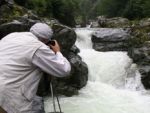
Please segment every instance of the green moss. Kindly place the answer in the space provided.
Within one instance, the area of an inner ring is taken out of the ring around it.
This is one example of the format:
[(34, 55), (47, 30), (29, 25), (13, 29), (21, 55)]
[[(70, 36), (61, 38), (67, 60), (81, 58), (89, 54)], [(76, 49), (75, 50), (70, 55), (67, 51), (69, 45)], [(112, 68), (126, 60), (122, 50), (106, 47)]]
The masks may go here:
[(147, 41), (150, 41), (150, 39), (148, 35), (148, 34), (150, 31), (150, 27), (148, 26), (143, 27), (137, 26), (136, 27), (132, 27), (132, 31), (131, 36), (132, 34), (133, 38), (132, 37), (129, 43), (133, 46), (139, 46), (143, 44)]
[(1, 24), (4, 20), (4, 22), (9, 22), (17, 18), (22, 16), (27, 13), (27, 10), (22, 7), (21, 7), (17, 5), (13, 5), (12, 7), (5, 5), (1, 7), (0, 12), (6, 12), (1, 14), (3, 15), (0, 16), (1, 18)]

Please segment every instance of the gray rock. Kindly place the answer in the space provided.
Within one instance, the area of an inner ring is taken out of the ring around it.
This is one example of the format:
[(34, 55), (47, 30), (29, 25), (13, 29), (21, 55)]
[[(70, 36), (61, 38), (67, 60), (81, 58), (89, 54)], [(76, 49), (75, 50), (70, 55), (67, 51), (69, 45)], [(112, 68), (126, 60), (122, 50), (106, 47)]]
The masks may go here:
[(142, 76), (141, 79), (142, 83), (146, 89), (150, 89), (150, 65), (147, 65), (143, 66), (139, 66), (139, 72), (140, 72)]
[(107, 18), (104, 16), (100, 16), (96, 19), (98, 19), (98, 23), (100, 27), (106, 27)]
[(104, 17), (106, 16), (100, 16), (97, 18), (98, 24), (99, 22), (99, 27), (118, 27), (116, 28), (121, 27), (128, 27), (129, 25), (129, 20), (125, 18), (120, 17), (108, 18)]
[(146, 18), (148, 19), (142, 19), (139, 24), (140, 24), (141, 27), (150, 26), (150, 18)]
[(147, 42), (145, 43), (139, 47), (134, 47), (129, 49), (128, 54), (133, 60), (133, 61), (139, 65), (149, 65), (150, 63), (150, 42)]
[(105, 43), (103, 42), (101, 43), (95, 43), (93, 44), (93, 48), (97, 51), (127, 51), (128, 49), (128, 43), (124, 42), (116, 42), (118, 43), (112, 42), (113, 43), (109, 42), (107, 43), (106, 41)]
[(69, 56), (69, 60), (71, 64), (72, 68), (71, 75), (68, 81), (69, 84), (73, 87), (78, 88), (76, 89), (81, 89), (83, 87), (87, 84), (88, 76), (88, 70), (87, 66), (82, 60), (80, 56), (73, 54), (75, 53), (70, 53)]
[(14, 4), (14, 0), (5, 0), (6, 2), (10, 4)]
[(120, 29), (115, 28), (117, 29), (109, 28), (103, 28), (105, 29), (100, 29), (100, 30), (95, 32), (92, 36), (92, 41), (95, 42), (116, 42), (125, 41), (129, 40), (130, 36), (127, 32), (128, 31), (125, 31), (124, 29), (120, 28)]
[(96, 21), (94, 21), (90, 23), (92, 24), (88, 26), (91, 28), (96, 28), (100, 27), (99, 23)]
[(59, 24), (55, 24), (52, 26), (54, 33), (54, 37), (53, 38), (55, 39), (59, 42), (60, 46), (62, 49), (61, 50), (64, 55), (67, 56), (70, 50), (75, 43), (76, 39), (76, 37), (77, 37), (75, 32), (72, 28)]
[(133, 60), (135, 64), (136, 63), (138, 65), (140, 73), (141, 73), (142, 77), (141, 79), (143, 84), (146, 89), (150, 89), (150, 42), (147, 42), (142, 45), (138, 47), (133, 47), (129, 49), (128, 54)]
[(28, 31), (29, 30), (29, 26), (26, 24), (24, 24), (18, 21), (14, 21), (12, 22), (0, 25), (0, 39), (4, 37), (5, 36), (10, 33), (15, 32)]
[(124, 51), (128, 49), (128, 42), (130, 38), (131, 38), (129, 32), (128, 34), (128, 30), (123, 29), (119, 28), (121, 29), (115, 28), (117, 29), (109, 28), (101, 28), (103, 29), (98, 29), (100, 30), (96, 31), (95, 32), (92, 36), (93, 47), (95, 50), (102, 51), (120, 51), (124, 50)]
[(0, 0), (0, 6), (4, 5), (5, 4), (13, 5), (14, 3), (14, 1), (12, 0)]
[(79, 48), (75, 45), (73, 45), (70, 50), (72, 52), (75, 54), (79, 53), (80, 52)]

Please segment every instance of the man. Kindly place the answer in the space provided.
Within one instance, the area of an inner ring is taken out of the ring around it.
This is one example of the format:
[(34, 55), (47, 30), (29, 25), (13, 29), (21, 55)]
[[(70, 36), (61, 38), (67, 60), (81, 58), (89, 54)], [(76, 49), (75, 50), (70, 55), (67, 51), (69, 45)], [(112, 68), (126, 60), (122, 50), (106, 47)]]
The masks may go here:
[(43, 71), (49, 74), (59, 77), (63, 77), (69, 75), (71, 69), (70, 64), (66, 58), (61, 54), (59, 45), (58, 44), (56, 40), (55, 41), (55, 45), (46, 45), (46, 44), (51, 38), (53, 33), (50, 27), (47, 25), (43, 23), (37, 23), (31, 27), (30, 32), (28, 32), (12, 33), (4, 37), (0, 42), (0, 106), (8, 113), (44, 113), (44, 109), (43, 105), (42, 98), (37, 96), (36, 95), (37, 90), (40, 79), (43, 73)]

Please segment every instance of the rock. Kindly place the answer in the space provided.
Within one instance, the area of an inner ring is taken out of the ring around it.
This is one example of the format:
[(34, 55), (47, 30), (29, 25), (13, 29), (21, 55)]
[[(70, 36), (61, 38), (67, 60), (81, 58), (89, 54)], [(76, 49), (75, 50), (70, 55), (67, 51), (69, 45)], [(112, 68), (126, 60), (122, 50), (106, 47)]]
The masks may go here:
[(141, 79), (142, 83), (146, 89), (150, 89), (150, 65), (147, 65), (143, 66), (139, 66), (139, 72), (140, 72), (142, 76)]
[(90, 26), (89, 24), (90, 27), (88, 28), (96, 28), (100, 27), (99, 23), (97, 21), (93, 21), (92, 21)]
[(144, 43), (145, 44), (138, 46), (140, 47), (133, 47), (129, 49), (128, 54), (133, 60), (135, 64), (136, 63), (138, 65), (140, 73), (141, 73), (142, 77), (141, 79), (143, 84), (146, 89), (150, 89), (150, 42), (148, 42)]
[(95, 43), (93, 44), (93, 48), (97, 51), (127, 51), (128, 49), (128, 43), (123, 42), (119, 42), (115, 43), (114, 42), (110, 43), (112, 42), (108, 43), (110, 42), (106, 43), (102, 42), (104, 43)]
[(99, 31), (96, 31), (92, 36), (92, 42), (116, 42), (125, 41), (129, 40), (129, 35), (126, 30), (119, 28), (121, 29), (113, 28), (115, 29), (111, 28), (113, 29), (109, 28), (105, 28), (103, 29), (99, 29)]
[[(45, 19), (44, 22), (46, 21), (52, 28), (54, 32), (54, 36), (53, 38), (57, 40), (60, 45), (61, 49), (61, 51), (66, 58), (70, 61), (72, 68), (72, 70), (70, 76), (65, 78), (56, 78), (53, 80), (56, 91), (60, 94), (66, 95), (67, 96), (71, 96), (77, 94), (78, 94), (78, 90), (86, 85), (88, 77), (88, 70), (87, 66), (77, 54), (79, 51), (79, 49), (75, 46), (76, 36), (75, 30), (67, 26), (61, 24), (56, 20), (55, 19), (51, 20)], [(15, 5), (11, 6), (14, 8), (11, 8), (7, 5), (6, 4), (0, 7), (0, 12), (6, 12), (1, 15), (0, 16), (0, 39), (7, 35), (8, 34), (14, 32), (24, 32), (29, 31), (30, 27), (34, 24), (38, 22), (43, 22), (43, 18), (41, 18), (37, 16), (30, 11), (19, 6)], [(50, 75), (45, 74), (41, 80), (39, 86), (37, 94), (41, 96), (44, 96), (50, 93), (50, 88), (49, 90), (50, 82)]]
[(142, 19), (139, 24), (140, 24), (141, 28), (142, 27), (150, 26), (150, 18), (145, 18), (147, 19)]
[(0, 0), (0, 6), (5, 5), (3, 4), (13, 5), (14, 3), (14, 1), (12, 0)]
[(107, 19), (107, 25), (111, 27), (129, 27), (129, 20), (127, 18), (117, 17), (113, 17), (115, 18), (111, 18)]
[(96, 19), (98, 19), (98, 23), (100, 27), (106, 27), (107, 18), (104, 16), (100, 16)]
[(37, 93), (38, 96), (47, 96), (50, 92), (50, 75), (49, 75), (45, 73), (42, 77), (40, 81)]
[(88, 69), (87, 65), (83, 62), (80, 56), (73, 54), (75, 53), (70, 53), (69, 58), (70, 64), (71, 62), (72, 70), (71, 75), (68, 81), (69, 84), (73, 87), (78, 88), (76, 89), (81, 89), (83, 87), (87, 84), (88, 76)]
[(108, 27), (106, 28), (114, 27), (112, 28), (117, 27), (117, 28), (121, 27), (126, 28), (124, 27), (129, 27), (130, 22), (129, 21), (127, 18), (117, 17), (111, 18), (107, 18), (104, 16), (99, 16), (97, 19), (98, 24), (99, 22), (99, 27), (106, 27), (104, 28)]
[(12, 22), (14, 20), (19, 20), (17, 19), (25, 14), (27, 14), (27, 10), (26, 9), (21, 7), (17, 5), (12, 5), (11, 7), (7, 5), (4, 5), (0, 7), (0, 24), (3, 24), (8, 22)]
[[(54, 85), (55, 89), (57, 92), (59, 94), (67, 96), (77, 95), (78, 94), (78, 90), (82, 88), (87, 84), (88, 76), (88, 69), (86, 64), (82, 61), (81, 57), (72, 52), (70, 52), (68, 58), (69, 56), (68, 60), (70, 61), (71, 65), (71, 72), (69, 76), (67, 77), (62, 78), (52, 77), (53, 87)], [(40, 86), (39, 85), (38, 95), (43, 96), (49, 93), (50, 93), (48, 89), (49, 89), (50, 79), (48, 82), (48, 76), (45, 76), (46, 78), (41, 79)]]
[(18, 21), (13, 21), (15, 22), (12, 22), (0, 25), (0, 39), (7, 35), (8, 34), (14, 32), (28, 31), (29, 31), (29, 26), (26, 24), (24, 24)]
[(63, 25), (59, 24), (56, 24), (52, 25), (52, 26), (54, 33), (54, 37), (53, 38), (55, 39), (59, 42), (60, 46), (62, 49), (61, 50), (64, 55), (67, 56), (67, 55), (72, 47), (75, 43), (76, 39), (76, 34), (74, 30), (73, 29)]
[(79, 47), (78, 49), (76, 45), (73, 45), (70, 50), (72, 52), (75, 54), (79, 53), (80, 52)]
[(126, 51), (128, 48), (128, 44), (129, 46), (128, 42), (130, 38), (130, 34), (128, 32), (129, 30), (128, 29), (124, 30), (126, 29), (123, 29), (119, 28), (121, 29), (115, 28), (117, 29), (108, 28), (104, 28), (102, 29), (97, 30), (99, 31), (94, 31), (96, 32), (92, 35), (92, 39), (91, 39), (93, 43), (93, 48), (98, 51), (122, 51), (122, 50)]
[(139, 47), (134, 47), (129, 49), (128, 54), (133, 60), (133, 61), (139, 65), (149, 65), (150, 63), (150, 42), (147, 42), (145, 43)]
[(38, 22), (41, 22), (41, 19), (30, 11), (28, 11), (25, 9), (19, 6), (15, 5), (13, 5), (13, 8), (11, 8), (6, 5), (5, 5), (0, 8), (0, 12), (7, 12), (0, 15), (0, 39), (7, 35), (8, 34), (14, 32), (18, 32), (29, 31), (30, 27), (34, 24)]
[(64, 78), (57, 78), (53, 79), (54, 86), (58, 93), (63, 95), (68, 96), (76, 95), (78, 94), (78, 90), (82, 88), (87, 84), (88, 76), (88, 69), (86, 64), (82, 61), (81, 57), (71, 52), (69, 55), (69, 58), (68, 59), (71, 64), (71, 72), (69, 76)]
[(5, 0), (8, 4), (12, 4), (13, 5), (14, 4), (14, 0)]

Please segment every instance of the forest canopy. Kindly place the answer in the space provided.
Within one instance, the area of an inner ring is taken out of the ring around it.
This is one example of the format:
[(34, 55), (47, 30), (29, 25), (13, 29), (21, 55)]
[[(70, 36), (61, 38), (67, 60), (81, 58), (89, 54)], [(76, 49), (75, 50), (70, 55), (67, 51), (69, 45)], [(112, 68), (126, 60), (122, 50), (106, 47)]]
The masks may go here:
[(150, 17), (150, 0), (14, 0), (16, 3), (30, 9), (35, 11), (38, 15), (45, 17), (55, 18), (59, 20), (60, 22), (70, 26), (74, 26), (76, 22), (80, 22), (84, 21), (86, 22), (90, 19), (95, 19), (97, 16), (104, 15), (107, 17), (117, 17), (115, 16), (123, 17), (127, 18), (131, 20), (144, 18), (149, 17)]

